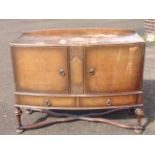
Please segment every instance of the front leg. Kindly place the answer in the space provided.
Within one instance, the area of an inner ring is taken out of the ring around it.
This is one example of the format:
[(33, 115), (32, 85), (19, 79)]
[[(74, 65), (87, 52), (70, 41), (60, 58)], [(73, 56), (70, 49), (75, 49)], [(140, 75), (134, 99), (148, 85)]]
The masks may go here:
[(17, 129), (16, 130), (17, 133), (21, 133), (25, 130), (19, 128), (22, 127), (21, 118), (22, 110), (18, 107), (16, 107), (16, 112), (15, 112), (18, 125)]
[(142, 119), (144, 115), (144, 112), (142, 108), (137, 108), (135, 111), (135, 113), (137, 117), (137, 122), (138, 126), (142, 128), (142, 129), (135, 129), (136, 134), (137, 133), (141, 133), (143, 129), (142, 122)]

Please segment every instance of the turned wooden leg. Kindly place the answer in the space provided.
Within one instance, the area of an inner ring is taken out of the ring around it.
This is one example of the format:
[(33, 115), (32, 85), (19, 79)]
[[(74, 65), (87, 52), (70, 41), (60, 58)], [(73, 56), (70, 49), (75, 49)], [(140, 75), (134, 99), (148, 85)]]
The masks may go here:
[[(137, 117), (137, 123), (139, 127), (142, 127), (142, 123), (141, 123), (142, 121), (143, 115), (144, 117), (144, 113), (143, 109), (139, 108), (138, 107), (135, 111), (135, 113)], [(143, 129), (144, 128), (140, 129), (135, 129), (136, 134), (137, 133), (141, 133)]]
[(18, 125), (18, 128), (17, 126), (16, 132), (19, 133), (24, 132), (22, 131), (24, 130), (19, 128), (22, 127), (21, 118), (22, 111), (18, 106), (16, 109), (16, 112), (15, 112)]

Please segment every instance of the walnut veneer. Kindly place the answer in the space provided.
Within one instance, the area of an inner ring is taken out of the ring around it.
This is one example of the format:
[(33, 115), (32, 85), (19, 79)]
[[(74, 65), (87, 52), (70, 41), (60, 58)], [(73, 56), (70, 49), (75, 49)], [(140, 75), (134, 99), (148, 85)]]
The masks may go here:
[(130, 107), (138, 105), (142, 105), (142, 90), (143, 72), (145, 48), (144, 42), (133, 30), (113, 29), (90, 28), (86, 29), (54, 29), (35, 31), (23, 33), (18, 39), (11, 43), (11, 50), (13, 65), (15, 84), (16, 89), (15, 93), (16, 97), (16, 107), (35, 107), (47, 109), (75, 109), (73, 110), (82, 109), (104, 109), (129, 106)]

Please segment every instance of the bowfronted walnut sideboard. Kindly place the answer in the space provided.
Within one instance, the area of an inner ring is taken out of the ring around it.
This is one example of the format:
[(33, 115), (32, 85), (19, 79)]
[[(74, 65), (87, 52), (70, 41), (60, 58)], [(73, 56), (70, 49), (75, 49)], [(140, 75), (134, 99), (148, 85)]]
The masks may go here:
[[(16, 109), (16, 114), (18, 122), (18, 126), (17, 131), (20, 132), (27, 129), (37, 128), (58, 122), (80, 120), (80, 119), (84, 120), (107, 123), (113, 125), (130, 129), (134, 129), (137, 133), (143, 130), (143, 126), (141, 124), (141, 119), (143, 115), (142, 103), (143, 97), (142, 87), (145, 46), (144, 42), (135, 31), (122, 29), (86, 28), (88, 29), (54, 29), (33, 31), (23, 33), (18, 39), (11, 43), (11, 50), (15, 83)], [(134, 109), (137, 116), (137, 125), (133, 126), (126, 125), (107, 119), (100, 117), (103, 115), (111, 114), (116, 111), (125, 110), (125, 109), (132, 110)], [(21, 118), (22, 108), (25, 108), (30, 113), (34, 111), (42, 112), (56, 117), (56, 121), (46, 121), (30, 125), (23, 125), (21, 122)], [(86, 110), (86, 114), (80, 115), (76, 114), (76, 110)], [(91, 110), (103, 110), (103, 112), (96, 113), (90, 112)], [(72, 114), (67, 113), (65, 110), (73, 110)], [(61, 110), (64, 111), (60, 113), (56, 110)]]

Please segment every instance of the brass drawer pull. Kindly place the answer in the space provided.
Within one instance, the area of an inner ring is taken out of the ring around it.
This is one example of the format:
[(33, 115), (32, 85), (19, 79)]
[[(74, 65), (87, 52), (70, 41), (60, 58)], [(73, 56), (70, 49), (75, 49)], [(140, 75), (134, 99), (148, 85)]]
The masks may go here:
[(95, 69), (94, 68), (90, 68), (88, 72), (89, 74), (89, 75), (93, 76), (95, 73)]
[(106, 105), (111, 106), (112, 104), (112, 100), (111, 99), (107, 99), (106, 101)]
[(59, 71), (59, 73), (61, 76), (65, 76), (65, 72), (64, 69), (61, 68)]
[(46, 99), (44, 103), (45, 103), (45, 105), (49, 107), (52, 106), (52, 105), (48, 99)]

